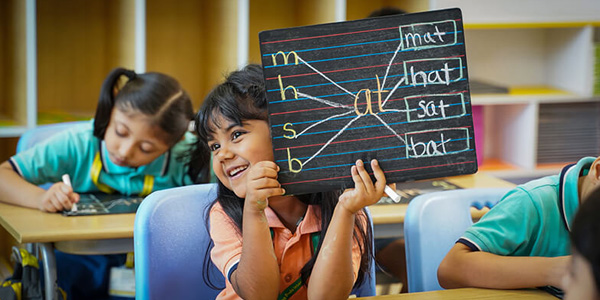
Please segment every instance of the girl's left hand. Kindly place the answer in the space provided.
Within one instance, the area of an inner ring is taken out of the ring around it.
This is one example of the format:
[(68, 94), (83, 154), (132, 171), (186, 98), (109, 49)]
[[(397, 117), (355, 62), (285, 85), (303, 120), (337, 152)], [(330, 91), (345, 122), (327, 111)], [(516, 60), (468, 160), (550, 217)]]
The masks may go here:
[(377, 182), (373, 183), (366, 169), (362, 160), (357, 160), (356, 165), (351, 167), (351, 172), (355, 187), (350, 189), (346, 189), (339, 199), (339, 205), (341, 205), (352, 214), (354, 214), (366, 206), (374, 204), (380, 200), (384, 193), (386, 182), (385, 176), (376, 159), (371, 161), (371, 165), (376, 181)]

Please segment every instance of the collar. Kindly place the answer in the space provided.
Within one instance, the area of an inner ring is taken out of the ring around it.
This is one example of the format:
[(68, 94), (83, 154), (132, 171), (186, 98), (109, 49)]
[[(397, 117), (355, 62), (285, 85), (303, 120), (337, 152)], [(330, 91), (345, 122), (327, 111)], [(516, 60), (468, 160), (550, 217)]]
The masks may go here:
[(570, 225), (572, 222), (576, 211), (580, 203), (578, 185), (579, 177), (587, 175), (588, 172), (591, 165), (595, 159), (594, 157), (584, 157), (575, 164), (569, 165), (563, 168), (560, 174), (558, 202), (559, 209), (562, 217), (563, 222), (569, 232), (571, 230)]
[(104, 172), (111, 174), (120, 174), (139, 173), (148, 175), (159, 176), (164, 176), (168, 171), (170, 162), (171, 150), (168, 151), (160, 156), (150, 163), (146, 165), (136, 168), (132, 167), (120, 166), (113, 163), (109, 158), (108, 150), (107, 150), (105, 141), (101, 139), (99, 147), (100, 151), (100, 156), (102, 163), (102, 168)]
[[(296, 230), (299, 234), (303, 234), (317, 232), (321, 231), (321, 220), (320, 216), (321, 214), (319, 205), (308, 205), (307, 210), (303, 218), (300, 222)], [(269, 227), (274, 228), (286, 228), (281, 221), (275, 212), (268, 206), (265, 210), (265, 214), (268, 221)]]

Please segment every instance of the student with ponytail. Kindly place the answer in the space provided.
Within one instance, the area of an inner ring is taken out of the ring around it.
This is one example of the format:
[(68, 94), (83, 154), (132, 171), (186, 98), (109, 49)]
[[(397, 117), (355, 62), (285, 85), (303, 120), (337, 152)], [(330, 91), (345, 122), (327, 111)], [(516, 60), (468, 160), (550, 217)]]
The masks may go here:
[[(102, 85), (94, 119), (83, 125), (63, 131), (25, 151), (15, 155), (0, 165), (0, 202), (38, 209), (47, 212), (69, 210), (79, 199), (79, 193), (103, 192), (130, 195), (147, 195), (153, 191), (195, 183), (208, 182), (210, 153), (203, 147), (198, 147), (194, 133), (187, 131), (194, 115), (191, 99), (174, 78), (160, 73), (149, 73), (137, 74), (131, 70), (116, 68), (109, 73)], [(111, 266), (123, 264), (125, 255), (95, 256), (73, 256), (57, 252), (57, 262), (59, 284), (72, 299), (91, 299), (107, 297), (108, 275)], [(71, 187), (61, 182), (62, 174), (69, 174), (72, 182)], [(44, 183), (54, 183), (47, 191), (37, 186)]]

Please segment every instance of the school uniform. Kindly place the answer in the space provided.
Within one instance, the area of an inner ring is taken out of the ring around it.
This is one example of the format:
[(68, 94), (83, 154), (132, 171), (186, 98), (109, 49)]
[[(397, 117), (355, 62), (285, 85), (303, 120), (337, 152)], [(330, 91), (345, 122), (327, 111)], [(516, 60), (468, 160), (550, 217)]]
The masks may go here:
[[(188, 168), (185, 164), (188, 160), (183, 157), (188, 155), (189, 144), (196, 142), (195, 135), (186, 133), (185, 139), (149, 164), (135, 168), (119, 166), (110, 161), (105, 142), (93, 136), (93, 119), (90, 122), (61, 132), (10, 158), (9, 162), (15, 171), (27, 181), (36, 185), (60, 182), (63, 174), (69, 174), (73, 190), (78, 193), (113, 192), (128, 195), (139, 195), (144, 196), (153, 191), (194, 183), (187, 173)], [(56, 255), (58, 284), (67, 294), (69, 299), (108, 299), (108, 282), (111, 267), (123, 265), (126, 259), (126, 254), (110, 255), (72, 255), (55, 250)]]
[(468, 246), (474, 251), (483, 251), (506, 256), (530, 256), (553, 257), (570, 255), (570, 243), (569, 236), (571, 223), (579, 206), (578, 185), (579, 177), (587, 174), (595, 158), (591, 157), (581, 158), (576, 164), (566, 166), (559, 175), (550, 176), (538, 179), (519, 186), (510, 192), (475, 224), (470, 227), (458, 241)]
[(181, 158), (186, 155), (190, 145), (196, 142), (195, 136), (191, 133), (186, 133), (184, 140), (178, 143), (168, 151), (150, 163), (136, 168), (119, 166), (110, 161), (106, 147), (105, 142), (93, 136), (93, 119), (90, 122), (59, 133), (23, 152), (17, 154), (9, 159), (14, 170), (28, 182), (38, 185), (49, 182), (53, 183), (60, 182), (63, 174), (69, 174), (74, 191), (78, 193), (105, 192), (114, 192), (126, 195), (146, 195), (155, 190), (160, 190), (194, 183), (187, 173), (186, 159)]
[[(318, 243), (318, 238), (321, 228), (320, 207), (316, 205), (309, 205), (303, 220), (298, 224), (295, 234), (286, 228), (271, 208), (267, 206), (265, 213), (271, 232), (274, 250), (280, 269), (279, 295), (286, 295), (285, 299), (307, 299), (307, 288), (300, 280), (300, 271), (312, 256)], [(211, 260), (226, 277), (226, 288), (218, 295), (217, 299), (241, 299), (235, 292), (231, 284), (231, 275), (237, 268), (242, 253), (242, 239), (236, 226), (226, 214), (220, 204), (216, 203), (212, 208), (210, 214), (210, 233), (215, 245), (211, 251)], [(352, 257), (354, 279), (357, 278), (361, 259), (359, 244), (353, 238)]]

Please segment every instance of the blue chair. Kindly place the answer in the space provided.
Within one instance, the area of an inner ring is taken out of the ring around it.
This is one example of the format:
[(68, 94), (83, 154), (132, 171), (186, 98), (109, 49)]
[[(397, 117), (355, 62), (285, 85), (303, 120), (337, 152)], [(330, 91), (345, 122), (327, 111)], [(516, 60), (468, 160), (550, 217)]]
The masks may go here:
[[(211, 261), (207, 267), (205, 263), (205, 258), (209, 250), (210, 237), (205, 225), (204, 213), (207, 206), (216, 196), (217, 184), (198, 184), (154, 192), (144, 199), (136, 214), (134, 226), (135, 275), (136, 289), (136, 299), (214, 299), (220, 291), (214, 289), (208, 285), (204, 278), (203, 272), (208, 268), (212, 284), (221, 287), (225, 286), (224, 277)], [(374, 261), (371, 265), (370, 276), (361, 286), (356, 288), (353, 293), (360, 297), (375, 295), (375, 266)]]
[(429, 193), (418, 196), (409, 203), (404, 220), (404, 229), (406, 253), (408, 288), (409, 292), (418, 292), (444, 289), (439, 284), (437, 278), (437, 268), (445, 256), (468, 227), (473, 224), (470, 208), (475, 207), (481, 210), (484, 206), (491, 208), (511, 189), (507, 188), (479, 188), (477, 189), (463, 189)]
[(34, 145), (50, 137), (59, 132), (72, 127), (89, 122), (90, 121), (72, 121), (74, 122), (54, 123), (56, 124), (41, 125), (28, 130), (19, 138), (16, 151), (17, 153), (21, 152), (30, 148)]
[(219, 270), (211, 263), (205, 267), (205, 258), (209, 250), (210, 238), (205, 222), (204, 216), (207, 205), (217, 197), (217, 184), (200, 184), (175, 188), (154, 192), (144, 199), (137, 211), (134, 223), (134, 242), (135, 264), (136, 299), (214, 299), (220, 291), (212, 288), (205, 282), (203, 273), (207, 267), (210, 271), (211, 282), (218, 287), (225, 287), (224, 279)]

